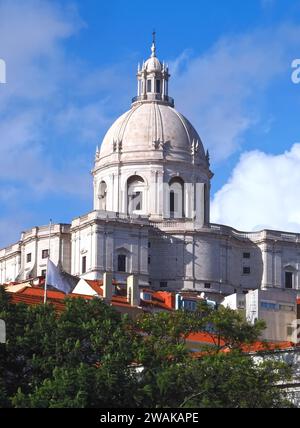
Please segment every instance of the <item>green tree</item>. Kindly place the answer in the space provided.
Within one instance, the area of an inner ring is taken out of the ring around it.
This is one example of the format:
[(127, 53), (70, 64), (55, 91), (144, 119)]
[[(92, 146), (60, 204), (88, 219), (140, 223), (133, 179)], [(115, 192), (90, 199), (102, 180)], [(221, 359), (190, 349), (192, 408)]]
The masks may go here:
[(256, 361), (252, 358), (242, 354), (238, 351), (234, 351), (229, 353), (223, 353), (209, 354), (198, 360), (191, 363), (187, 369), (187, 375), (194, 387), (185, 391), (186, 397), (180, 405), (181, 407), (214, 408), (260, 408), (291, 407), (291, 405), (276, 386), (280, 382), (285, 381), (290, 375), (290, 370), (285, 364), (272, 361)]
[[(290, 405), (275, 384), (288, 380), (290, 372), (286, 365), (264, 360), (256, 360), (242, 352), (242, 345), (255, 343), (262, 330), (264, 324), (249, 325), (238, 313), (221, 307), (216, 311), (201, 303), (195, 313), (181, 312), (144, 314), (136, 320), (131, 320), (100, 300), (68, 299), (63, 313), (58, 314), (52, 305), (27, 306), (22, 304), (11, 304), (8, 295), (0, 289), (0, 315), (7, 323), (7, 344), (0, 346), (0, 407), (73, 407), (108, 408), (129, 407), (281, 407)], [(195, 359), (187, 349), (186, 340), (190, 333), (205, 330), (216, 339), (213, 347), (204, 346)]]
[(265, 328), (266, 326), (264, 321), (259, 320), (253, 325), (247, 322), (241, 313), (219, 305), (218, 310), (211, 310), (206, 317), (207, 325), (211, 326), (209, 332), (218, 350), (219, 351), (225, 348), (235, 349), (239, 349), (244, 345), (250, 345), (259, 340), (259, 337)]

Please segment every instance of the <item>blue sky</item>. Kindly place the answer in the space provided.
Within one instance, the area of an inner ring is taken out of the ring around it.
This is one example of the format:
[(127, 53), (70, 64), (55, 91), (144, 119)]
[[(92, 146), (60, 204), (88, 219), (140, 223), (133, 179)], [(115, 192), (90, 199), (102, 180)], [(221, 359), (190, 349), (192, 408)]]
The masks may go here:
[(195, 0), (142, 3), (135, 0), (113, 0), (109, 2), (94, 0), (0, 0), (0, 57), (7, 63), (7, 85), (0, 84), (0, 247), (17, 240), (21, 231), (35, 225), (47, 224), (50, 217), (56, 222), (65, 222), (92, 209), (92, 179), (90, 175), (95, 151), (110, 124), (129, 107), (136, 90), (136, 64), (149, 56), (152, 30), (156, 28), (159, 59), (169, 61), (171, 73), (170, 95), (175, 97), (176, 108), (188, 117), (197, 129), (205, 146), (211, 153), (211, 167), (215, 174), (212, 184), (212, 220), (249, 230), (267, 227), (300, 232), (300, 200), (297, 195), (300, 184), (300, 86), (291, 82), (291, 62), (300, 56), (300, 0), (203, 1)]

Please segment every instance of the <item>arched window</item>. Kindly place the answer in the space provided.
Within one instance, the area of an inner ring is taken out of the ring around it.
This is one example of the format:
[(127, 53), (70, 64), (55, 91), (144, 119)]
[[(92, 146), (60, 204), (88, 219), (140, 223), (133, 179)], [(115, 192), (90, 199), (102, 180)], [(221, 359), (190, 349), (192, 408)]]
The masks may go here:
[(145, 184), (143, 179), (139, 176), (133, 176), (128, 180), (127, 187), (128, 210), (128, 214), (140, 214), (143, 212), (144, 208), (144, 186)]
[(101, 181), (99, 188), (99, 210), (103, 210), (106, 211), (107, 207), (107, 186), (105, 182), (103, 181)]
[(182, 218), (185, 216), (184, 209), (184, 184), (183, 180), (179, 177), (174, 177), (169, 183), (169, 200), (170, 214), (170, 218)]

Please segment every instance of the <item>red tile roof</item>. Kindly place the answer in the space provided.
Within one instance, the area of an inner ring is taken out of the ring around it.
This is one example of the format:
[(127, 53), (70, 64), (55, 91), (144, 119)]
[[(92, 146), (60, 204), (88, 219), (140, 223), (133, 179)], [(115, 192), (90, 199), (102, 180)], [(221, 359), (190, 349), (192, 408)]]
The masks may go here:
[[(25, 288), (13, 293), (9, 292), (12, 303), (24, 303), (30, 305), (37, 305), (43, 303), (44, 297), (44, 291), (42, 288), (32, 287), (25, 287)], [(62, 312), (65, 308), (65, 298), (79, 298), (87, 300), (93, 299), (92, 296), (71, 293), (73, 294), (66, 295), (60, 291), (47, 290), (47, 301), (55, 306), (58, 312)], [(290, 342), (280, 342), (276, 343), (270, 342), (257, 342), (251, 345), (245, 345), (241, 348), (244, 352), (249, 353), (264, 351), (282, 350), (294, 347), (294, 345)], [(189, 335), (186, 339), (190, 344), (197, 343), (207, 345), (217, 345), (218, 341), (218, 336), (210, 334), (206, 332), (197, 332)], [(113, 306), (133, 309), (125, 296), (113, 296), (111, 303)], [(147, 302), (143, 300), (143, 305), (147, 306), (147, 304), (164, 308), (169, 311), (171, 309), (159, 300), (157, 302), (153, 301)], [(224, 346), (225, 342), (221, 340), (219, 345)], [(222, 352), (228, 352), (228, 349), (224, 348)], [(195, 352), (194, 356), (202, 354)]]
[(296, 345), (291, 342), (257, 342), (251, 345), (244, 345), (242, 348), (243, 351), (247, 353), (259, 352), (263, 351), (267, 351), (282, 350), (292, 348)]
[(141, 298), (141, 306), (152, 308), (157, 308), (162, 309), (168, 311), (172, 311), (172, 309), (168, 306), (162, 302), (157, 301), (153, 300), (149, 301), (147, 300), (142, 300)]
[[(216, 345), (218, 342), (218, 337), (215, 335), (210, 334), (206, 332), (199, 332), (195, 333), (192, 333), (185, 339), (190, 342), (195, 342), (203, 344), (212, 345)], [(224, 346), (225, 344), (225, 342), (221, 340), (220, 342), (220, 346)]]
[[(31, 305), (37, 305), (43, 303), (44, 299), (44, 291), (42, 288), (32, 287), (26, 287), (20, 291), (13, 293), (8, 293), (11, 295), (11, 299), (13, 303), (23, 303)], [(90, 300), (94, 297), (92, 296), (72, 293), (67, 295), (60, 291), (47, 290), (47, 301), (52, 304), (56, 307), (58, 311), (62, 311), (65, 307), (65, 298), (81, 298), (86, 300)], [(112, 306), (132, 308), (129, 303), (126, 297), (120, 296), (113, 296), (111, 302)]]
[(164, 310), (170, 311), (174, 309), (175, 309), (175, 300), (174, 293), (163, 291), (156, 291), (148, 289), (144, 289), (141, 291), (151, 295), (151, 300), (145, 300), (141, 299), (141, 303), (143, 306), (160, 308)]
[[(103, 280), (94, 280), (84, 279), (84, 280), (98, 295), (103, 296)], [(113, 286), (117, 286), (118, 284), (114, 279), (112, 282)], [(126, 294), (126, 290), (122, 290), (120, 291), (125, 291), (125, 295)]]
[[(246, 353), (253, 353), (257, 352), (266, 351), (282, 350), (291, 348), (295, 346), (292, 342), (260, 342), (258, 341), (253, 344), (249, 345), (242, 345), (242, 351)], [(199, 332), (197, 333), (192, 333), (186, 338), (187, 342), (192, 342), (201, 344), (206, 345), (218, 345), (218, 335), (209, 334), (205, 332)], [(225, 346), (225, 342), (222, 340), (220, 340), (220, 346)], [(230, 350), (224, 347), (223, 352), (227, 352)]]
[(98, 295), (103, 296), (103, 291), (102, 287), (103, 285), (103, 281), (97, 280), (92, 280), (84, 279), (84, 280)]

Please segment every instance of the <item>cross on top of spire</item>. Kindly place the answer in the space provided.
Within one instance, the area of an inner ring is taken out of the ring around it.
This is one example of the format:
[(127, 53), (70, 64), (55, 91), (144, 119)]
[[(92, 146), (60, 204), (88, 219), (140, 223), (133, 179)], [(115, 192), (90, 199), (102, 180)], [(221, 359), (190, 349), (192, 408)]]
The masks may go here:
[(156, 32), (157, 31), (153, 30), (152, 35), (152, 45), (151, 50), (152, 52), (151, 57), (156, 57)]

